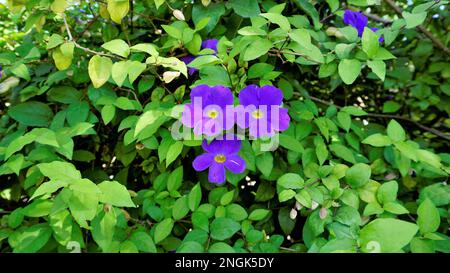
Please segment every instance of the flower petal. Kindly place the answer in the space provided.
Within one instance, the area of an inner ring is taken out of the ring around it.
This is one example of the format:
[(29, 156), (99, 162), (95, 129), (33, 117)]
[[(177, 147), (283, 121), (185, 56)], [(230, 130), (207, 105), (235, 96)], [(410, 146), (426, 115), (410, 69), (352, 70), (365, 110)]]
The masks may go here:
[(367, 25), (368, 24), (368, 20), (366, 16), (359, 12), (354, 12), (350, 10), (346, 10), (344, 14), (343, 20), (345, 24), (350, 25), (357, 29), (358, 33), (358, 36), (362, 36), (364, 29)]
[(274, 128), (279, 131), (283, 131), (287, 129), (288, 129), (290, 122), (290, 117), (288, 114), (288, 109), (284, 108), (280, 108), (279, 117), (279, 124), (277, 128)]
[(261, 87), (259, 90), (259, 97), (260, 105), (280, 105), (282, 102), (283, 98), (283, 94), (281, 90), (273, 86), (268, 85)]
[(214, 156), (213, 154), (205, 153), (204, 154), (197, 156), (194, 160), (192, 164), (194, 169), (197, 171), (203, 171), (210, 167), (211, 165), (214, 161)]
[(208, 178), (209, 182), (214, 183), (220, 184), (224, 182), (226, 177), (225, 175), (226, 173), (224, 164), (220, 163), (213, 162), (210, 167), (209, 170)]
[(252, 84), (247, 86), (241, 90), (239, 94), (239, 98), (240, 104), (244, 106), (253, 105), (256, 107), (260, 106), (259, 105), (259, 100), (258, 91), (259, 87), (256, 85)]
[(225, 166), (230, 172), (235, 173), (240, 173), (244, 172), (246, 167), (246, 163), (244, 159), (237, 155), (230, 155), (232, 156), (228, 156), (227, 159), (224, 164), (225, 164)]
[(209, 40), (204, 40), (201, 45), (202, 50), (203, 49), (207, 49), (206, 48), (214, 50), (217, 54), (218, 50), (217, 49), (218, 40), (216, 39), (207, 39)]

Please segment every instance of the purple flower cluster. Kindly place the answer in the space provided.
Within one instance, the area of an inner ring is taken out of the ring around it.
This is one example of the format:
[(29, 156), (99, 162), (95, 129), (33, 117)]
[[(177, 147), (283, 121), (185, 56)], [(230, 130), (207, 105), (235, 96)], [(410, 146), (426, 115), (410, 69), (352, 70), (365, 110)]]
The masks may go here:
[[(216, 53), (218, 52), (217, 48), (218, 40), (216, 39), (209, 39), (204, 41), (203, 41), (201, 45), (201, 49), (210, 49), (214, 51)], [(197, 58), (197, 56), (189, 55), (186, 56), (179, 59), (184, 62), (187, 65)], [(198, 71), (198, 69), (194, 68), (188, 68), (188, 71), (189, 75), (192, 75)]]
[[(358, 37), (362, 37), (364, 30), (364, 28), (368, 26), (368, 18), (360, 12), (355, 12), (350, 10), (346, 10), (344, 13), (343, 21), (344, 23), (353, 27), (358, 31)], [(369, 28), (373, 31), (376, 32), (380, 29), (376, 28)], [(381, 37), (380, 36), (379, 41), (379, 42), (383, 42), (385, 38)]]
[(245, 161), (237, 155), (240, 149), (240, 140), (235, 136), (230, 134), (217, 138), (223, 131), (227, 131), (233, 128), (235, 124), (242, 129), (249, 129), (249, 134), (251, 138), (273, 137), (277, 132), (286, 130), (289, 126), (290, 120), (287, 109), (281, 107), (283, 96), (281, 89), (268, 85), (261, 87), (250, 85), (242, 89), (239, 94), (240, 105), (234, 106), (233, 94), (230, 89), (224, 86), (219, 86), (198, 85), (190, 91), (191, 103), (186, 105), (182, 114), (182, 124), (193, 129), (195, 135), (204, 135), (216, 138), (208, 145), (205, 139), (201, 147), (207, 152), (194, 159), (193, 166), (195, 170), (202, 171), (209, 168), (209, 181), (213, 183), (225, 183), (225, 168), (234, 173), (242, 173), (245, 169)]

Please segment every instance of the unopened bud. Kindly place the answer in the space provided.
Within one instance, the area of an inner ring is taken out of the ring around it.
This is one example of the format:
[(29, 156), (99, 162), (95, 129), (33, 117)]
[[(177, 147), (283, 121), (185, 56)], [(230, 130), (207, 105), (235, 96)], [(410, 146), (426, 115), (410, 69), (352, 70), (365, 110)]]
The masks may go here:
[(326, 218), (328, 214), (328, 210), (325, 208), (321, 208), (319, 212), (319, 216), (321, 220), (322, 218), (322, 220)]
[(175, 9), (173, 12), (173, 16), (179, 20), (184, 21), (185, 21), (185, 17), (182, 11), (181, 10)]
[(299, 211), (304, 207), (297, 201), (296, 201), (295, 205), (295, 209)]
[(176, 71), (167, 71), (163, 73), (163, 79), (165, 83), (169, 83), (175, 79), (176, 78), (180, 76), (180, 72)]
[(320, 205), (315, 201), (313, 200), (311, 204), (312, 211), (313, 210), (314, 210)]
[(136, 149), (138, 150), (142, 150), (146, 147), (141, 143), (139, 143), (135, 145)]
[(155, 32), (155, 34), (159, 35), (162, 34), (162, 30), (160, 29), (156, 29)]
[(292, 220), (294, 220), (297, 216), (297, 210), (293, 208), (292, 210), (291, 208), (290, 214), (291, 215), (289, 215)]

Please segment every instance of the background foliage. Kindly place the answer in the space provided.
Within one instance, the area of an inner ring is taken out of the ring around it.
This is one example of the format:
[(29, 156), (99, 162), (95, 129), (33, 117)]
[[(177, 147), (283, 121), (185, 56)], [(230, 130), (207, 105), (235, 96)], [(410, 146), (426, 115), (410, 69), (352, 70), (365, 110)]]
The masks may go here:
[[(90, 1), (48, 0), (9, 0), (0, 5), (0, 64), (2, 68), (0, 86), (0, 252), (9, 252), (258, 252), (450, 252), (449, 221), (450, 187), (448, 183), (450, 157), (448, 153), (450, 113), (449, 19), (447, 1), (383, 1), (369, 0), (265, 1), (249, 0), (214, 1), (116, 0)], [(201, 151), (198, 141), (174, 141), (168, 129), (177, 117), (169, 112), (173, 107), (187, 102), (191, 88), (202, 83), (229, 86), (235, 94), (251, 83), (276, 85), (284, 92), (284, 104), (292, 118), (291, 127), (280, 135), (280, 148), (274, 152), (261, 152), (257, 141), (244, 141), (241, 155), (247, 161), (247, 171), (242, 175), (227, 174), (227, 183), (218, 186), (207, 181), (207, 174), (193, 171), (192, 161)], [(369, 19), (369, 26), (380, 28), (378, 32), (366, 31), (361, 38), (355, 29), (343, 23), (342, 16), (345, 9), (365, 12)], [(218, 55), (200, 51), (201, 40), (219, 38)], [(200, 69), (198, 73), (189, 75), (185, 64), (178, 59), (188, 54), (201, 55), (190, 66)], [(377, 42), (381, 33), (384, 43)]]

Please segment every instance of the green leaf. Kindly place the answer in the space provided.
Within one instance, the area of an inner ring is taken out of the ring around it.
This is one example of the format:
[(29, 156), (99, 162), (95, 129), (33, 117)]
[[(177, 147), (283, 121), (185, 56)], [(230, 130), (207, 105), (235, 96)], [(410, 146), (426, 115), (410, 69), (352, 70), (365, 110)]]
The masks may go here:
[(262, 220), (268, 216), (270, 212), (270, 210), (264, 209), (256, 209), (252, 211), (248, 217), (248, 219), (254, 221), (258, 221)]
[(169, 191), (170, 192), (176, 191), (181, 185), (183, 177), (183, 166), (180, 166), (171, 173), (167, 181), (167, 188)]
[(8, 114), (10, 117), (24, 125), (28, 126), (47, 127), (50, 123), (53, 117), (53, 113), (50, 107), (46, 104), (40, 102), (34, 101), (27, 101), (29, 102), (22, 103), (12, 107), (9, 109)]
[(152, 56), (158, 56), (159, 54), (156, 47), (152, 44), (146, 43), (140, 43), (135, 45), (130, 48), (133, 51), (143, 52), (147, 53)]
[(248, 46), (244, 53), (243, 60), (246, 61), (250, 61), (256, 59), (265, 54), (273, 47), (272, 42), (266, 39), (260, 38), (258, 38)]
[(145, 112), (139, 117), (139, 118), (136, 124), (136, 126), (134, 132), (134, 137), (138, 136), (138, 134), (146, 128), (146, 127), (151, 125), (157, 121), (160, 116), (162, 116), (162, 112), (157, 110), (150, 110)]
[(109, 78), (111, 74), (112, 67), (113, 65), (111, 60), (107, 57), (103, 57), (96, 55), (90, 59), (88, 67), (88, 70), (90, 78), (95, 88), (99, 88), (108, 81)]
[(337, 119), (343, 128), (348, 132), (350, 128), (351, 124), (351, 119), (350, 115), (347, 112), (341, 111), (337, 113)]
[(46, 224), (37, 224), (26, 228), (19, 233), (16, 239), (16, 243), (12, 247), (14, 253), (34, 253), (40, 250), (47, 242), (50, 238), (52, 234), (52, 229)]
[(52, 49), (64, 43), (64, 40), (62, 36), (58, 34), (52, 34), (50, 37), (46, 47), (47, 50)]
[(370, 28), (366, 27), (365, 26), (363, 33), (361, 40), (362, 40), (362, 48), (369, 58), (373, 58), (376, 55), (379, 48), (379, 39), (378, 35), (373, 32)]
[(100, 191), (96, 184), (86, 179), (82, 179), (72, 182), (70, 188), (72, 189), (72, 193), (68, 201), (70, 210), (72, 215), (81, 227), (87, 228), (87, 221), (91, 220), (95, 217), (99, 200)]
[(229, 245), (223, 242), (217, 242), (213, 244), (209, 247), (208, 253), (235, 253), (236, 251)]
[(369, 181), (371, 174), (371, 169), (369, 165), (362, 163), (357, 163), (350, 168), (346, 170), (345, 179), (346, 181), (351, 187), (356, 188), (362, 187), (369, 182)]
[(277, 185), (281, 186), (287, 189), (299, 189), (303, 188), (304, 184), (304, 182), (303, 178), (299, 175), (295, 173), (287, 173), (278, 178), (277, 183)]
[(220, 18), (225, 12), (225, 7), (224, 3), (211, 3), (206, 7), (201, 4), (196, 4), (193, 6), (192, 13), (192, 18), (196, 26), (200, 24), (200, 22), (206, 18), (209, 18), (209, 21), (207, 25), (203, 30), (207, 32), (208, 33), (212, 31), (216, 26)]
[(233, 236), (236, 232), (240, 230), (241, 227), (240, 224), (230, 218), (220, 217), (221, 218), (216, 218), (212, 223), (210, 228), (211, 232), (211, 237), (216, 240), (221, 240), (219, 241), (225, 240)]
[(398, 111), (401, 107), (402, 106), (398, 103), (393, 101), (388, 101), (383, 104), (383, 113), (393, 113)]
[(157, 253), (157, 250), (153, 240), (150, 235), (143, 231), (136, 231), (130, 236), (129, 240), (135, 244), (139, 251), (150, 253)]
[(188, 200), (187, 196), (182, 196), (184, 197), (179, 198), (176, 200), (172, 209), (172, 215), (174, 219), (175, 220), (179, 220), (186, 216), (187, 215), (189, 211)]
[(377, 197), (378, 201), (382, 204), (386, 204), (386, 203), (395, 201), (397, 197), (398, 187), (398, 183), (395, 181), (384, 182), (378, 189), (377, 192)]
[(195, 211), (198, 207), (199, 206), (201, 201), (202, 195), (201, 187), (199, 183), (197, 183), (192, 189), (190, 193), (188, 195), (188, 204), (189, 208), (191, 211)]
[(241, 206), (237, 204), (231, 204), (227, 206), (226, 207), (226, 217), (234, 220), (239, 222), (244, 220), (247, 219), (248, 215), (248, 214), (245, 209)]
[(127, 58), (130, 53), (130, 48), (126, 42), (120, 39), (115, 39), (103, 44), (101, 47), (105, 49), (114, 54), (118, 55), (122, 57)]
[(286, 17), (280, 14), (274, 13), (261, 13), (260, 15), (267, 19), (272, 23), (279, 25), (281, 29), (288, 31), (291, 29), (290, 23)]
[(386, 70), (386, 64), (381, 60), (376, 60), (372, 61), (368, 60), (367, 63), (368, 67), (371, 68), (372, 72), (373, 72), (383, 81), (385, 80)]
[(49, 177), (53, 181), (59, 181), (69, 183), (81, 179), (81, 173), (75, 168), (73, 164), (66, 162), (58, 161), (54, 161), (49, 163), (42, 163), (37, 165), (40, 171), (44, 176)]
[(110, 204), (114, 206), (121, 207), (135, 207), (135, 206), (131, 199), (129, 192), (125, 186), (116, 181), (105, 181), (97, 185), (99, 189), (100, 189), (102, 193), (100, 196), (100, 202)]
[(380, 134), (381, 133), (376, 133), (365, 138), (362, 142), (362, 143), (372, 145), (370, 146), (379, 147), (383, 147), (388, 146), (392, 144), (391, 140), (388, 136)]
[(120, 61), (114, 63), (111, 69), (111, 76), (115, 83), (120, 87), (122, 86), (128, 74), (128, 70), (129, 64), (127, 61)]
[(263, 154), (258, 156), (256, 160), (256, 165), (257, 167), (261, 172), (264, 176), (269, 177), (272, 171), (273, 167), (273, 157), (271, 153), (270, 152), (266, 152)]
[(101, 248), (105, 252), (109, 252), (110, 247), (113, 242), (113, 238), (117, 221), (116, 216), (114, 209), (110, 209), (108, 212), (102, 211), (92, 220), (91, 226), (91, 230), (92, 236), (95, 241)]
[(129, 1), (113, 0), (107, 0), (107, 9), (110, 16), (112, 20), (116, 23), (120, 25), (122, 21), (122, 19), (126, 16), (128, 12), (130, 7), (129, 5)]
[(398, 252), (409, 243), (418, 231), (417, 225), (405, 221), (394, 219), (384, 218), (386, 219), (377, 219), (371, 222), (361, 229), (359, 240), (361, 245), (362, 251), (366, 252), (370, 252), (374, 249), (371, 248), (376, 245), (380, 247), (380, 252)]
[(111, 122), (115, 115), (116, 111), (116, 107), (113, 105), (106, 105), (102, 108), (101, 113), (102, 119), (105, 125), (106, 125), (110, 122)]
[(28, 69), (26, 65), (22, 63), (17, 63), (19, 64), (16, 64), (10, 69), (13, 74), (28, 81), (30, 81), (31, 80), (30, 75)]
[(166, 167), (168, 167), (181, 153), (183, 149), (183, 142), (179, 141), (174, 142), (169, 148), (167, 152), (166, 159)]
[(256, 0), (229, 0), (229, 4), (233, 9), (235, 13), (245, 18), (254, 17), (260, 14), (260, 10), (259, 8), (258, 1)]
[(355, 59), (344, 59), (339, 62), (338, 69), (339, 75), (345, 84), (351, 84), (355, 81), (359, 74), (361, 70), (361, 62)]
[(404, 130), (400, 124), (396, 121), (395, 120), (391, 120), (388, 125), (387, 130), (387, 134), (390, 139), (394, 142), (401, 142), (405, 140), (406, 138), (406, 134)]
[(403, 10), (402, 15), (406, 22), (406, 28), (410, 29), (415, 27), (418, 26), (423, 23), (427, 16), (427, 12), (411, 13), (404, 11)]
[(438, 210), (431, 200), (427, 197), (419, 206), (417, 211), (418, 217), (417, 222), (419, 226), (420, 232), (423, 234), (431, 233), (437, 231), (440, 225), (440, 215)]
[(202, 230), (206, 232), (209, 232), (209, 222), (208, 217), (205, 213), (198, 211), (197, 211), (193, 213), (191, 218), (192, 220), (193, 227), (196, 229), (198, 229)]
[(169, 218), (166, 218), (161, 222), (156, 225), (155, 230), (154, 237), (155, 243), (158, 243), (165, 239), (165, 238), (171, 234), (174, 224), (174, 223), (173, 219)]
[(399, 215), (402, 214), (408, 214), (409, 212), (405, 207), (400, 204), (396, 202), (388, 202), (383, 205), (384, 210), (385, 210), (391, 213)]

